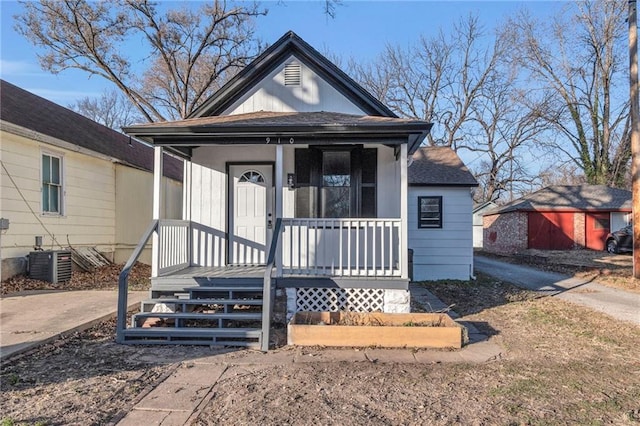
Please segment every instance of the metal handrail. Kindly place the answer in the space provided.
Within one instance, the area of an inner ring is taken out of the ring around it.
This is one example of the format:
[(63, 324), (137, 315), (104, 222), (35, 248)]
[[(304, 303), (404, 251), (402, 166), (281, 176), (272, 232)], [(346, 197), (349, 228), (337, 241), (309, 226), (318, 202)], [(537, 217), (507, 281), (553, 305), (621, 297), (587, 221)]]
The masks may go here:
[(140, 256), (154, 232), (158, 229), (159, 224), (159, 220), (155, 219), (151, 223), (143, 235), (140, 241), (132, 253), (119, 276), (118, 285), (118, 304), (117, 319), (116, 342), (119, 343), (124, 343), (124, 332), (126, 329), (126, 318), (128, 305), (127, 301), (128, 295), (128, 278), (131, 269)]
[(271, 319), (272, 304), (271, 297), (271, 290), (272, 273), (280, 237), (282, 222), (282, 218), (277, 218), (275, 225), (272, 239), (267, 259), (266, 268), (264, 273), (263, 292), (262, 325), (261, 351), (267, 352), (269, 348), (269, 338)]

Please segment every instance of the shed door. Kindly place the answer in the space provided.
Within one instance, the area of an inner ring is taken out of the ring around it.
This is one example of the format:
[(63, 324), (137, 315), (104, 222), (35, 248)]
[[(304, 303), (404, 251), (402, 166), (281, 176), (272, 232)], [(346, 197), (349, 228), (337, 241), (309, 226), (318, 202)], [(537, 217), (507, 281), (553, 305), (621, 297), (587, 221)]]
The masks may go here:
[(528, 216), (528, 247), (533, 249), (552, 250), (561, 250), (572, 249), (574, 246), (574, 234), (573, 230), (574, 224), (574, 212), (531, 212)]
[(231, 206), (230, 217), (229, 252), (229, 264), (241, 264), (246, 265), (266, 263), (266, 251), (271, 235), (272, 216), (271, 209), (272, 168), (268, 165), (235, 165), (230, 167), (230, 180), (229, 205)]
[(610, 213), (587, 213), (585, 223), (586, 228), (585, 232), (586, 240), (586, 247), (595, 250), (604, 250), (606, 237), (610, 231)]

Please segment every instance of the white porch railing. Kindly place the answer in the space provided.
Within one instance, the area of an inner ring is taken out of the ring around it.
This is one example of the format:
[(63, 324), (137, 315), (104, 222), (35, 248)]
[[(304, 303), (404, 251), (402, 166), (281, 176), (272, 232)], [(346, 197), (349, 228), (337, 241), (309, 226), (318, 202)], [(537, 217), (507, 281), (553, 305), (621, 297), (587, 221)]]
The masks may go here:
[(325, 219), (287, 218), (282, 220), (283, 229), (282, 240), (282, 274), (326, 276), (359, 277), (401, 277), (402, 253), (400, 246), (401, 219)]
[(158, 253), (158, 271), (159, 275), (166, 274), (189, 267), (191, 263), (190, 230), (191, 226), (189, 221), (175, 220), (164, 220), (159, 220), (158, 233), (159, 248)]
[[(282, 221), (280, 248), (276, 261), (277, 274), (352, 277), (401, 277), (403, 272), (401, 267), (404, 253), (400, 246), (401, 220), (384, 218), (376, 219), (336, 219), (286, 218)], [(226, 240), (222, 232), (190, 221), (172, 220), (160, 220), (157, 228), (159, 245), (157, 261), (159, 277), (192, 266), (223, 266)]]

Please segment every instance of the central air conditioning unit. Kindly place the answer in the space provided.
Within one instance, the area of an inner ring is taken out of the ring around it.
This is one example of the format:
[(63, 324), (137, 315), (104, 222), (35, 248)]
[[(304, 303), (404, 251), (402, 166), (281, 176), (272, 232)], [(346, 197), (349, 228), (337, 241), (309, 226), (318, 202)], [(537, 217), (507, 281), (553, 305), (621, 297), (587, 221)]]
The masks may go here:
[(29, 278), (56, 283), (65, 282), (71, 279), (72, 268), (71, 251), (65, 250), (59, 250), (57, 251), (38, 251), (30, 252), (29, 257)]

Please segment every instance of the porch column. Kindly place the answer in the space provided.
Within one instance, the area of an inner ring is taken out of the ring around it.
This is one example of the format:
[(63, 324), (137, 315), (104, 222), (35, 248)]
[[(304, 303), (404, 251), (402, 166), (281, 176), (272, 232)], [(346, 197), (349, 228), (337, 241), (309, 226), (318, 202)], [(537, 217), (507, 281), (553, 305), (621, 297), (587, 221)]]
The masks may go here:
[(401, 183), (400, 194), (401, 198), (400, 203), (401, 232), (400, 239), (400, 246), (401, 278), (408, 279), (408, 173), (407, 171), (408, 167), (407, 156), (408, 144), (403, 144), (399, 147), (401, 148), (400, 157), (400, 175)]
[[(283, 158), (283, 145), (276, 145), (275, 174), (275, 214), (274, 227), (275, 225), (275, 220), (283, 218), (283, 173), (284, 169)], [(282, 256), (280, 248), (276, 246), (276, 255), (275, 259), (276, 269), (276, 276), (278, 277), (282, 276)], [(278, 238), (279, 236), (274, 233), (272, 238)]]
[[(153, 195), (153, 202), (152, 219), (157, 220), (161, 219), (162, 199), (163, 154), (163, 148), (159, 146), (154, 146), (154, 160)], [(152, 277), (157, 277), (159, 269), (159, 255), (160, 251), (159, 242), (159, 228), (155, 233), (154, 231), (152, 242)]]
[(183, 178), (182, 201), (183, 205), (182, 214), (182, 219), (186, 221), (191, 221), (191, 211), (192, 189), (192, 162), (188, 160), (183, 160)]

